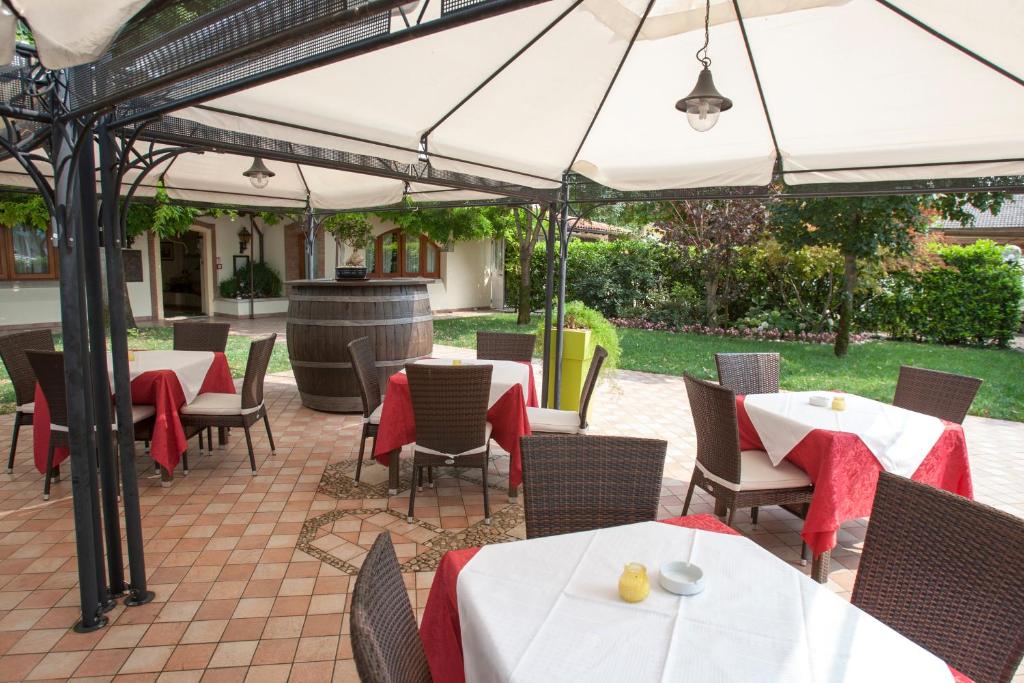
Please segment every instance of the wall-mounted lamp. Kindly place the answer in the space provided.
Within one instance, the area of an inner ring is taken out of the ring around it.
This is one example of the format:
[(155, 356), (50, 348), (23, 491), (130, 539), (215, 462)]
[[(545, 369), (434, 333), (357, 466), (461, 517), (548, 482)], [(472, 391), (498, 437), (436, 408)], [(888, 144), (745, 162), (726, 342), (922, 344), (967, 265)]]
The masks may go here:
[(252, 233), (244, 226), (238, 231), (239, 245), (239, 250), (240, 254), (245, 254), (248, 246), (252, 238)]

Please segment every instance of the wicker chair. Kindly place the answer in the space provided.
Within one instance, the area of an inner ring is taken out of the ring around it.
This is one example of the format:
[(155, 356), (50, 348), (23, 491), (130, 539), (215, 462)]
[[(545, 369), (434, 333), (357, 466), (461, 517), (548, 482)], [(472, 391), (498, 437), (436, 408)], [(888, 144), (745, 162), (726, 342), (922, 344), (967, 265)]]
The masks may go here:
[(779, 353), (716, 353), (715, 358), (720, 385), (742, 395), (748, 394), (779, 393), (780, 357)]
[(487, 421), (488, 398), (493, 367), (489, 365), (445, 366), (421, 364), (408, 364), (406, 368), (416, 428), (416, 441), (414, 445), (414, 485), (411, 489), (408, 518), (413, 519), (416, 490), (423, 484), (423, 469), (441, 466), (480, 469), (482, 476), (485, 522), (490, 524), (490, 516), (488, 484), (489, 448), (491, 425)]
[(613, 436), (583, 436), (552, 435), (523, 437), (521, 443), (524, 486), (528, 493), (525, 498), (526, 537), (533, 538), (655, 520), (659, 502), (667, 443), (660, 440)]
[(33, 423), (36, 377), (26, 355), (27, 350), (54, 351), (53, 337), (50, 331), (40, 329), (0, 336), (0, 357), (14, 386), (16, 407), (11, 445), (6, 472), (12, 473), (20, 429), (22, 425), (29, 425)]
[(967, 376), (901, 365), (893, 405), (956, 423), (962, 423), (982, 383), (981, 379)]
[[(697, 443), (697, 459), (683, 508), (683, 515), (687, 514), (695, 487), (700, 487), (729, 509), (727, 522), (731, 527), (736, 508), (756, 508), (765, 505), (783, 505), (808, 506), (813, 496), (813, 485), (805, 472), (786, 460), (774, 467), (764, 451), (740, 451), (735, 395), (732, 390), (685, 374), (684, 379), (696, 431)], [(752, 520), (756, 525), (756, 512), (752, 511)]]
[(351, 638), (354, 658), (360, 679), (367, 683), (426, 683), (432, 680), (417, 624), (389, 533), (383, 532), (378, 535), (357, 576), (352, 594), (351, 615)]
[[(54, 468), (53, 463), (55, 448), (60, 447), (68, 447), (68, 421), (63, 352), (51, 351), (29, 350), (25, 352), (32, 369), (36, 376), (50, 412), (50, 434), (44, 479), (43, 499), (48, 501), (50, 494), (51, 477)], [(134, 423), (141, 423), (151, 419), (156, 412), (152, 405), (132, 405), (132, 418)], [(116, 423), (111, 425), (112, 431), (116, 431)]]
[(578, 411), (531, 407), (526, 408), (532, 434), (580, 434), (585, 432), (588, 426), (587, 417), (590, 402), (599, 376), (600, 370), (608, 354), (602, 346), (598, 345), (595, 350), (583, 387)]
[(173, 350), (223, 352), (225, 351), (230, 329), (230, 323), (206, 322), (178, 322), (173, 325)]
[(477, 359), (531, 362), (536, 342), (536, 334), (503, 333), (478, 331), (476, 335)]
[(256, 475), (256, 465), (251, 436), (250, 427), (262, 418), (266, 429), (272, 456), (276, 451), (264, 399), (263, 385), (265, 377), (277, 335), (275, 333), (251, 342), (241, 394), (213, 393), (200, 394), (179, 412), (183, 428), (196, 427), (200, 429), (210, 427), (239, 427), (244, 429), (252, 473)]
[(880, 474), (851, 602), (944, 660), (977, 683), (1010, 683), (1024, 655), (1024, 521), (1012, 515), (932, 487), (887, 473)]
[(360, 481), (365, 448), (367, 438), (376, 438), (380, 421), (382, 402), (379, 379), (373, 350), (368, 337), (362, 337), (349, 343), (347, 347), (354, 373), (358, 382), (363, 409), (362, 431), (360, 441), (360, 448), (356, 466), (355, 481)]

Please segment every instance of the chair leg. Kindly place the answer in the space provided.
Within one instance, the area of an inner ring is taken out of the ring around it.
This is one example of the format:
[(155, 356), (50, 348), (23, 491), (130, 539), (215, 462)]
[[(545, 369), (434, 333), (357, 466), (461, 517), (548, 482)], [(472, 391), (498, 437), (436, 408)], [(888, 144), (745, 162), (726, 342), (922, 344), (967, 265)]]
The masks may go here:
[(756, 506), (752, 507), (750, 512), (752, 525), (756, 529), (758, 522), (758, 514), (759, 508)]
[(187, 448), (182, 454), (182, 458), (181, 458), (183, 469), (183, 474), (187, 476), (189, 472), (188, 455)]
[(276, 455), (276, 448), (274, 442), (267, 412), (264, 409), (263, 414), (263, 419), (265, 426), (266, 430), (271, 451), (271, 455)]
[(207, 427), (207, 437), (206, 441), (207, 447), (207, 454), (211, 456), (214, 449), (213, 434), (212, 427)]
[(805, 542), (803, 542), (801, 550), (801, 566), (806, 566), (808, 562), (811, 557), (811, 552), (809, 548)]
[(691, 476), (691, 481), (684, 501), (684, 505), (682, 511), (682, 516), (686, 516), (691, 502), (695, 487), (695, 482)]
[(433, 468), (428, 466), (427, 471), (427, 480), (429, 488), (434, 488)]
[(360, 480), (366, 442), (368, 435), (368, 423), (363, 423), (360, 440), (360, 446), (357, 458), (355, 477), (355, 482), (359, 482)]
[(726, 523), (728, 527), (733, 527), (733, 520), (736, 509), (735, 502), (730, 506)]
[(254, 476), (257, 472), (253, 447), (251, 439), (250, 429), (247, 425), (243, 425), (248, 451), (249, 459), (252, 473)]
[(150, 449), (150, 443), (148, 440), (144, 440), (144, 452), (149, 453)]
[(410, 491), (409, 509), (408, 510), (407, 521), (412, 522), (414, 515), (415, 496), (417, 489), (416, 483), (417, 474), (422, 475), (421, 468), (415, 466), (415, 460), (414, 462), (414, 467)]
[(51, 479), (55, 446), (51, 438), (47, 453), (46, 466), (44, 477), (44, 481), (43, 500), (49, 500), (50, 496)]
[(484, 462), (482, 469), (483, 501), (484, 499), (484, 518), (485, 524), (491, 524), (491, 516), (489, 502), (488, 470), (489, 468), (489, 456)]
[(13, 468), (19, 433), (21, 424), (22, 413), (16, 411), (13, 429), (12, 439), (7, 468), (7, 473), (13, 473)]
[(204, 440), (203, 435), (203, 429), (200, 428), (197, 435), (198, 439), (198, 449), (201, 456), (204, 449), (204, 445), (203, 444)]

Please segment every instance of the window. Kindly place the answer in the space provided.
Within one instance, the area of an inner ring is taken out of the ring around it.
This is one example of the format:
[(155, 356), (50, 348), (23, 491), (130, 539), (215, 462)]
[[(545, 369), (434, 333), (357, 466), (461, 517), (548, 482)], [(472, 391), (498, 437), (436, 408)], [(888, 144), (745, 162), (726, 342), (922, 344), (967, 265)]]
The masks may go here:
[(48, 232), (28, 226), (16, 226), (12, 228), (0, 229), (0, 280), (54, 279), (58, 278), (56, 251), (50, 241)]
[(440, 247), (425, 236), (411, 237), (396, 230), (377, 236), (374, 243), (366, 248), (366, 266), (371, 269), (373, 275), (380, 277), (417, 277), (440, 278)]

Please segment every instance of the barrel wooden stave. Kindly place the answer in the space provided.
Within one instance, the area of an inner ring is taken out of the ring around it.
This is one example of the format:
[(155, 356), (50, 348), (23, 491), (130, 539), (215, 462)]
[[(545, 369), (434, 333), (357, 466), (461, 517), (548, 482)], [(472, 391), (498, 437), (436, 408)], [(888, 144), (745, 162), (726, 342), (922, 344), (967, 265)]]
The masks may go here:
[(376, 356), (381, 387), (385, 387), (390, 376), (404, 367), (405, 363), (430, 355), (433, 342), (432, 317), (425, 282), (364, 281), (358, 284), (342, 283), (294, 283), (291, 287), (287, 327), (287, 340), (290, 360), (303, 405), (318, 410), (333, 412), (359, 412), (362, 408), (359, 389), (346, 348), (348, 343), (363, 336), (368, 337)]

